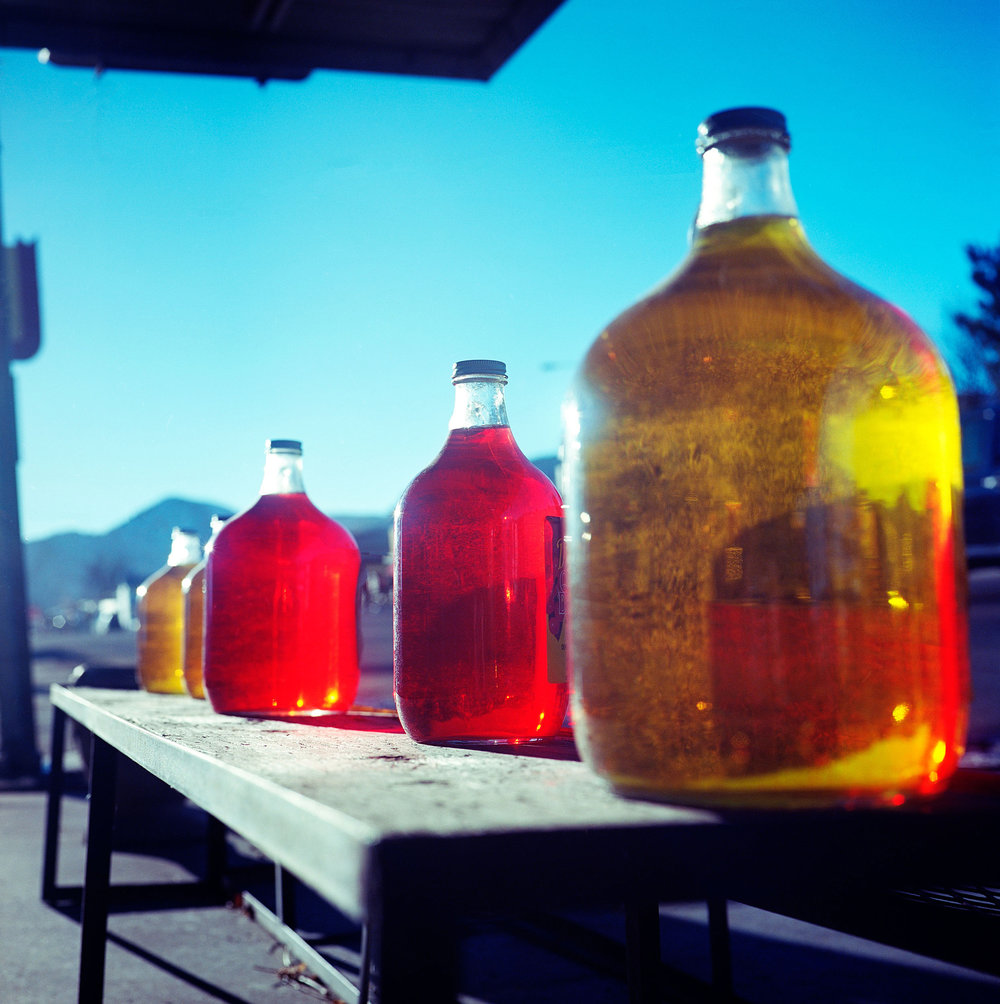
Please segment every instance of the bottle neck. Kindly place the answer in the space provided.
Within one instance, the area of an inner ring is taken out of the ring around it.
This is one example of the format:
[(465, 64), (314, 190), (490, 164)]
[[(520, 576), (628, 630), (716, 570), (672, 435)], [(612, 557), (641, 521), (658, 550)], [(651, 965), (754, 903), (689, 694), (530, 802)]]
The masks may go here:
[(204, 546), (203, 550), (206, 555), (212, 550), (219, 533), (230, 517), (228, 516), (213, 515), (210, 525), (211, 527), (211, 533), (209, 539)]
[(171, 548), (166, 564), (171, 567), (194, 564), (200, 560), (202, 552), (200, 542), (197, 534), (175, 530), (172, 535)]
[(505, 404), (504, 389), (505, 380), (477, 378), (460, 380), (455, 383), (455, 406), (448, 425), (449, 430), (471, 428), (505, 426), (509, 425)]
[(271, 451), (266, 454), (263, 477), (260, 491), (260, 495), (305, 493), (302, 465), (302, 454), (288, 451)]
[(695, 223), (696, 231), (715, 224), (752, 216), (779, 216), (797, 218), (798, 212), (790, 181), (787, 151), (778, 143), (752, 136), (744, 137), (735, 136), (704, 151), (702, 195)]

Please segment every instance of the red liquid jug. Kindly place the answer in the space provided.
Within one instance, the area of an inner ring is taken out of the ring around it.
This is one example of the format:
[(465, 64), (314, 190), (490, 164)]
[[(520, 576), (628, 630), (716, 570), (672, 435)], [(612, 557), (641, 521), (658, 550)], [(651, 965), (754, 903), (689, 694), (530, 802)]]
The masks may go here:
[(456, 402), (447, 441), (438, 458), (408, 486), (394, 514), (394, 691), (401, 722), (408, 735), (421, 742), (513, 743), (552, 736), (562, 725), (568, 699), (561, 637), (563, 616), (561, 498), (552, 484), (519, 450), (508, 425), (504, 397), (506, 366), (493, 360), (469, 360), (454, 364)]
[(218, 533), (206, 565), (204, 673), (204, 688), (214, 710), (224, 713), (269, 716), (313, 715), (349, 708), (356, 694), (359, 682), (357, 605), (360, 552), (348, 530), (318, 510), (304, 492), (300, 442), (292, 440), (271, 440), (268, 444), (261, 494), (254, 506), (230, 520)]

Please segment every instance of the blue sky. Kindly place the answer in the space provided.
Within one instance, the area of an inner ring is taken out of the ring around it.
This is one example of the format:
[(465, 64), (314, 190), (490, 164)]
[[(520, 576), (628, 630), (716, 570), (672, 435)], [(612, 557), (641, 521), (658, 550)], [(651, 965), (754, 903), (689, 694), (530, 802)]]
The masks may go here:
[(450, 366), (458, 358), (494, 356), (509, 363), (508, 409), (516, 438), (529, 457), (555, 453), (560, 439), (559, 408), (574, 368), (603, 325), (675, 268), (685, 254), (701, 178), (693, 143), (699, 120), (726, 106), (763, 103), (784, 110), (793, 136), (792, 179), (807, 234), (829, 264), (907, 310), (950, 355), (953, 310), (971, 308), (975, 296), (962, 246), (1000, 241), (1000, 6), (993, 0), (851, 0), (823, 6), (780, 0), (702, 4), (569, 0), (488, 84), (331, 72), (290, 83), (74, 70), (39, 64), (34, 53), (0, 50), (0, 135), (5, 240), (38, 240), (44, 329), (41, 353), (16, 365), (22, 531), (29, 541), (66, 529), (101, 533), (168, 495), (242, 508), (256, 497), (266, 437), (302, 438), (308, 492), (329, 513), (388, 513), (407, 484), (443, 444), (452, 401)]

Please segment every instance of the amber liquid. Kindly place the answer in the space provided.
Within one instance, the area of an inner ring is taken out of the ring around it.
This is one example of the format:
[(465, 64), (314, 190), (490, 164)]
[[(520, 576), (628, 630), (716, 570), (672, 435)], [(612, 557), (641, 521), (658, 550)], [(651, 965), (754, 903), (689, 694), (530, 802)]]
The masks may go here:
[(184, 599), (182, 591), (182, 580), (195, 565), (181, 564), (174, 566), (166, 566), (147, 579), (137, 590), (137, 617), (139, 624), (137, 636), (137, 676), (140, 686), (147, 691), (161, 693), (183, 693), (183, 635)]
[(949, 378), (928, 339), (901, 313), (836, 274), (815, 257), (794, 219), (759, 217), (708, 227), (674, 278), (615, 321), (598, 339), (584, 361), (567, 408), (566, 453), (571, 662), (574, 678), (574, 725), (582, 757), (621, 791), (703, 804), (750, 805), (890, 803), (939, 789), (954, 769), (965, 740), (968, 697), (966, 602), (960, 517), (962, 494), (957, 404)]
[(359, 681), (357, 611), (360, 554), (354, 539), (344, 528), (320, 512), (303, 493), (262, 495), (255, 505), (220, 529), (206, 566), (204, 689), (217, 712), (269, 716), (313, 715), (348, 708), (355, 698)]
[(553, 485), (520, 453), (507, 426), (452, 430), (441, 455), (407, 488), (396, 514), (394, 588), (394, 690), (402, 726), (411, 737), (422, 742), (519, 742), (551, 736), (562, 726), (568, 698), (561, 652), (550, 653), (550, 643), (558, 650), (562, 630), (561, 585), (561, 500)]
[(183, 677), (184, 687), (191, 696), (200, 699), (205, 699), (203, 675), (204, 610), (205, 604), (205, 562), (203, 561), (193, 568), (184, 581), (184, 628), (183, 651)]

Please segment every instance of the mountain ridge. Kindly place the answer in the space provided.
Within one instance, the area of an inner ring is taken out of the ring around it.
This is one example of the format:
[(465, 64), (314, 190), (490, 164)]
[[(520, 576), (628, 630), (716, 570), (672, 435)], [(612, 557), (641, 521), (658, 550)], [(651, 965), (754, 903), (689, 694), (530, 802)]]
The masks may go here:
[[(137, 513), (118, 526), (99, 534), (68, 531), (25, 543), (24, 548), (27, 597), (29, 606), (40, 611), (97, 600), (111, 595), (122, 582), (133, 588), (164, 565), (170, 548), (171, 530), (177, 526), (197, 532), (203, 544), (209, 538), (212, 515), (232, 513), (228, 506), (176, 497), (168, 497)], [(389, 514), (331, 514), (333, 518), (352, 532), (362, 552), (372, 560), (378, 560), (388, 552), (388, 536), (393, 516)]]
[[(57, 608), (78, 608), (80, 604), (112, 596), (123, 582), (133, 589), (165, 564), (170, 548), (171, 530), (177, 526), (195, 531), (203, 543), (209, 539), (212, 515), (239, 513), (216, 503), (169, 496), (138, 512), (117, 526), (101, 534), (67, 531), (24, 543), (26, 588), (29, 607), (41, 613)], [(353, 534), (365, 561), (379, 563), (387, 556), (393, 516), (388, 514), (328, 514)], [(554, 455), (531, 460), (555, 485), (558, 461)]]

